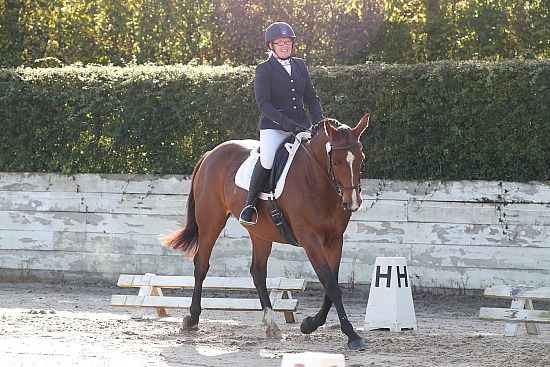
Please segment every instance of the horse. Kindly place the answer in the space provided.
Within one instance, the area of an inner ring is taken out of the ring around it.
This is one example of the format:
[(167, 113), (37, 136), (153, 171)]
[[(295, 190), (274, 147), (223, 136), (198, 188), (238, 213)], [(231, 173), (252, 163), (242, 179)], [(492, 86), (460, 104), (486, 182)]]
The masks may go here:
[[(370, 115), (366, 113), (353, 129), (329, 117), (312, 127), (311, 139), (301, 143), (287, 174), (285, 188), (276, 202), (292, 228), (296, 239), (305, 252), (325, 292), (321, 309), (313, 316), (308, 316), (301, 322), (300, 329), (302, 333), (309, 334), (325, 323), (330, 308), (334, 303), (338, 316), (341, 330), (348, 338), (347, 346), (351, 350), (366, 350), (366, 344), (356, 332), (348, 318), (342, 302), (342, 292), (338, 282), (338, 276), (343, 244), (343, 235), (351, 216), (361, 205), (360, 182), (361, 166), (364, 159), (360, 137), (368, 126)], [(188, 316), (184, 317), (182, 330), (197, 330), (201, 311), (202, 285), (210, 266), (211, 252), (230, 215), (238, 218), (246, 200), (247, 191), (236, 186), (235, 176), (239, 167), (258, 145), (256, 140), (230, 140), (222, 143), (204, 154), (197, 163), (191, 176), (191, 187), (187, 204), (187, 217), (185, 227), (165, 236), (161, 241), (164, 246), (184, 252), (194, 263), (194, 289)], [(266, 286), (267, 266), (273, 242), (288, 243), (285, 237), (281, 235), (269, 216), (266, 201), (260, 199), (257, 204), (257, 226), (246, 226), (253, 246), (250, 270), (261, 304), (267, 339), (282, 339), (281, 331), (275, 320), (275, 316)]]

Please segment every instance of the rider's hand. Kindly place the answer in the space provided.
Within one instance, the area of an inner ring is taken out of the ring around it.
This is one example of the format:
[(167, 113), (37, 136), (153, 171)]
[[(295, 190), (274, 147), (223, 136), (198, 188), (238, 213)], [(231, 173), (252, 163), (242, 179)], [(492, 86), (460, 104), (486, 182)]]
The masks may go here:
[(295, 121), (289, 118), (284, 120), (281, 124), (281, 126), (284, 131), (291, 132), (295, 134), (296, 134), (300, 132), (308, 131), (309, 130), (305, 127), (299, 124)]
[(297, 124), (291, 131), (294, 135), (295, 135), (301, 132), (309, 131), (308, 129), (302, 126)]

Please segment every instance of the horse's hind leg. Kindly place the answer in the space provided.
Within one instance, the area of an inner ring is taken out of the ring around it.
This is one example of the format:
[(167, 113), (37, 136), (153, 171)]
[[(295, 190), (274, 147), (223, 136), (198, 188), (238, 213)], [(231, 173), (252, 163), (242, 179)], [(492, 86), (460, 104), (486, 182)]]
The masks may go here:
[(267, 328), (266, 331), (266, 337), (269, 339), (279, 340), (283, 337), (281, 331), (275, 319), (275, 315), (266, 285), (267, 269), (267, 261), (272, 249), (272, 242), (270, 241), (262, 240), (251, 234), (251, 238), (253, 245), (253, 253), (250, 271), (257, 291), (263, 311), (263, 321)]
[(182, 328), (184, 330), (194, 330), (198, 329), (199, 317), (201, 313), (201, 303), (203, 283), (209, 269), (212, 250), (218, 237), (225, 225), (228, 215), (218, 217), (212, 213), (209, 218), (211, 220), (199, 220), (200, 216), (197, 216), (197, 222), (199, 226), (198, 251), (194, 258), (194, 275), (195, 281), (191, 304), (189, 310), (190, 314), (184, 318)]
[(191, 304), (189, 310), (189, 315), (183, 318), (182, 330), (190, 331), (191, 330), (197, 330), (198, 328), (199, 317), (201, 313), (202, 286), (209, 268), (209, 262), (210, 252), (208, 255), (208, 259), (204, 260), (205, 256), (203, 254), (208, 251), (199, 249), (194, 258), (194, 264), (195, 268), (194, 275), (195, 280)]

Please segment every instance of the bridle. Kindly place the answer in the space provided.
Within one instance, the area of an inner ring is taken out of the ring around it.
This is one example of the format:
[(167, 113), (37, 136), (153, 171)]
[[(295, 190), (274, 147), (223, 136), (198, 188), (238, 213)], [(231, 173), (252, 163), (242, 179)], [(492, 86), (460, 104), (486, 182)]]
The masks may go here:
[(337, 192), (340, 196), (343, 196), (344, 192), (347, 191), (358, 189), (360, 190), (360, 185), (354, 185), (347, 187), (340, 187), (339, 183), (335, 176), (333, 168), (333, 163), (332, 165), (333, 159), (332, 154), (333, 150), (349, 150), (358, 147), (362, 147), (362, 142), (358, 141), (352, 144), (335, 146), (328, 142), (326, 144), (327, 159), (328, 173), (331, 177), (330, 181)]
[[(351, 144), (343, 145), (333, 145), (328, 141), (325, 146), (327, 155), (327, 164), (328, 176), (326, 172), (324, 175), (331, 184), (341, 198), (345, 191), (355, 190), (356, 189), (361, 190), (360, 185), (354, 185), (347, 187), (340, 187), (339, 183), (335, 176), (332, 163), (333, 159), (332, 154), (333, 150), (349, 150), (358, 147), (362, 147), (362, 143), (359, 141)], [(316, 163), (318, 167), (322, 169), (321, 163), (314, 158), (307, 149), (301, 141), (300, 145), (304, 150), (311, 160)], [(322, 124), (324, 120), (322, 120), (313, 126), (313, 128), (317, 128)], [(291, 132), (296, 139), (300, 140), (294, 132)], [(305, 140), (311, 140), (311, 135)]]

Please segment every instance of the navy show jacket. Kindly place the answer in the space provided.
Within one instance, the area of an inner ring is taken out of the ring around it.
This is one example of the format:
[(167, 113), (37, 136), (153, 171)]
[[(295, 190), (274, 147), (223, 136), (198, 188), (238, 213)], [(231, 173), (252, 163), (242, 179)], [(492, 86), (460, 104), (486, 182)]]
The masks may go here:
[(323, 119), (323, 113), (319, 98), (311, 81), (307, 67), (302, 59), (291, 57), (291, 76), (274, 56), (270, 56), (267, 60), (261, 63), (256, 67), (254, 87), (256, 102), (262, 114), (259, 121), (258, 129), (275, 129), (284, 130), (280, 125), (290, 119), (307, 128), (311, 127), (311, 122), (304, 108), (305, 104), (315, 123)]

